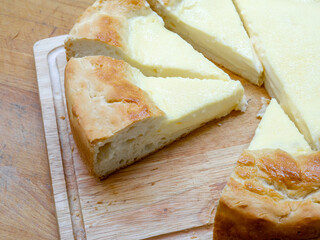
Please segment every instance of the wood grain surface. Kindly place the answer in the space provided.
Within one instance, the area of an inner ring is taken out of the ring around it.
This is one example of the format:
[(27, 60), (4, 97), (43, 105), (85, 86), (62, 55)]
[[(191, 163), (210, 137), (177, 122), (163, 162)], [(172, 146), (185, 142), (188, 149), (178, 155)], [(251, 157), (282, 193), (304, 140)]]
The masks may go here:
[(49, 170), (38, 91), (33, 55), (33, 46), (35, 42), (41, 39), (68, 33), (76, 19), (88, 5), (92, 4), (94, 0), (0, 0), (0, 115), (0, 223), (0, 239), (58, 239), (58, 231)]
[[(93, 0), (0, 0), (0, 108), (1, 112), (0, 117), (1, 122), (0, 127), (1, 138), (0, 145), (0, 239), (58, 239), (58, 228), (53, 197), (51, 181), (38, 93), (38, 89), (32, 49), (34, 43), (39, 40), (68, 33), (74, 22), (87, 6), (93, 3)], [(106, 191), (106, 183), (110, 184), (110, 195), (115, 196), (119, 187), (116, 183), (118, 178), (135, 171), (143, 164), (149, 167), (157, 163), (156, 158), (166, 161), (167, 156), (182, 156), (177, 162), (188, 159), (190, 152), (188, 145), (199, 143), (196, 154), (205, 161), (204, 155), (210, 150), (229, 148), (236, 146), (245, 146), (251, 139), (259, 120), (254, 117), (261, 105), (260, 97), (266, 95), (264, 89), (255, 87), (243, 80), (246, 92), (250, 100), (248, 112), (244, 114), (234, 113), (218, 122), (212, 122), (180, 141), (175, 143), (162, 151), (119, 173), (102, 184), (99, 188)], [(98, 201), (87, 199), (93, 207), (87, 209), (87, 217), (91, 214), (105, 214), (109, 211), (124, 211), (130, 205), (130, 201), (123, 205), (121, 201), (110, 204), (104, 198)], [(176, 233), (165, 234), (149, 239), (176, 239), (177, 234), (183, 239), (199, 239), (211, 231), (210, 225)], [(84, 185), (93, 183), (92, 179), (87, 180), (87, 175), (80, 161), (76, 168)], [(215, 182), (208, 179), (195, 184), (204, 188), (217, 189), (222, 189), (223, 185), (212, 186)], [(149, 190), (156, 187), (159, 182), (154, 181), (145, 183)], [(87, 227), (89, 233), (94, 231), (93, 225), (89, 223)], [(234, 119), (238, 119), (239, 125), (234, 125)], [(166, 215), (164, 208), (158, 214)], [(172, 178), (177, 176), (174, 170)], [(141, 196), (137, 196), (137, 202)], [(117, 218), (113, 214), (112, 219)], [(201, 215), (200, 221), (204, 221)], [(232, 77), (239, 79), (236, 75)], [(133, 194), (128, 191), (128, 195)]]

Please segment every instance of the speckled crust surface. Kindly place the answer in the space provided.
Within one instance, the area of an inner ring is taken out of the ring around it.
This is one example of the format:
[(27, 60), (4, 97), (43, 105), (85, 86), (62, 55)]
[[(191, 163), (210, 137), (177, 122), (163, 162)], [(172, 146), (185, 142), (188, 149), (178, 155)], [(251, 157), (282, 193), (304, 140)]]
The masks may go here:
[(257, 239), (261, 240), (274, 239), (285, 240), (320, 239), (320, 153), (317, 152), (306, 155), (301, 155), (296, 158), (281, 150), (267, 150), (244, 151), (241, 156), (233, 173), (228, 183), (223, 191), (215, 217), (214, 234), (214, 240), (235, 239)]
[(122, 131), (134, 125), (135, 123), (165, 115), (162, 111), (158, 109), (145, 93), (127, 80), (132, 73), (128, 64), (122, 61), (102, 56), (95, 57), (73, 58), (67, 63), (65, 74), (65, 87), (68, 110), (72, 131), (82, 156), (87, 162), (91, 170), (92, 170), (95, 153), (97, 150), (99, 143), (111, 138)]

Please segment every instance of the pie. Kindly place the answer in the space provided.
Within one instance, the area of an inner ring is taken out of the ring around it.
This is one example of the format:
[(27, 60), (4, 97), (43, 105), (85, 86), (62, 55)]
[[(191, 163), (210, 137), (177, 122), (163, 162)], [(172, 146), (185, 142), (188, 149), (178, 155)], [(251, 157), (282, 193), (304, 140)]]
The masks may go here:
[(65, 72), (65, 85), (66, 97), (71, 128), (80, 153), (87, 163), (91, 172), (101, 178), (105, 177), (116, 170), (126, 166), (159, 149), (207, 122), (213, 119), (223, 117), (233, 110), (244, 110), (246, 104), (242, 85), (237, 81), (188, 79), (178, 77), (165, 78), (144, 76), (138, 69), (132, 67), (127, 63), (121, 60), (117, 60), (104, 56), (91, 56), (80, 58), (72, 58), (68, 61)]
[(148, 0), (151, 6), (159, 15), (163, 17), (167, 27), (180, 35), (206, 56), (224, 67), (260, 86), (262, 83), (262, 76), (263, 68), (254, 50), (250, 40), (245, 30), (238, 14), (232, 0)]

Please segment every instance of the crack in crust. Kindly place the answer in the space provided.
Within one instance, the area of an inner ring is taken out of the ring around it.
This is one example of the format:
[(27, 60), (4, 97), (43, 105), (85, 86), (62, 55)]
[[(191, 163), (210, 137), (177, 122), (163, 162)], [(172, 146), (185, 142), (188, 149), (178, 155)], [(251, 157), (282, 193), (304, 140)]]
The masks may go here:
[(316, 152), (306, 155), (295, 157), (281, 150), (273, 150), (268, 149), (264, 150), (251, 151), (247, 150), (243, 152), (233, 173), (222, 194), (215, 218), (214, 235), (214, 239), (286, 239), (290, 240), (299, 239), (320, 239), (320, 156), (320, 152)]

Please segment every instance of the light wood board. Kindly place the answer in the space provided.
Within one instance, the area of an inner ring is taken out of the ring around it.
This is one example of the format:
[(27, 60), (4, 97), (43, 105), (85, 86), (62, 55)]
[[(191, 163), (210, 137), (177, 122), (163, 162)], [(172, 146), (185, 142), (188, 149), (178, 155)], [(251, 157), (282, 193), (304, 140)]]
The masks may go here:
[(131, 166), (121, 170), (110, 176), (105, 181), (100, 181), (89, 175), (86, 167), (80, 158), (71, 133), (66, 108), (64, 93), (64, 70), (66, 62), (63, 43), (66, 36), (60, 36), (39, 41), (34, 45), (34, 51), (42, 111), (57, 217), (61, 239), (119, 239), (123, 240), (130, 239), (170, 240), (177, 239), (212, 239), (212, 226), (215, 208), (219, 199), (220, 194), (230, 174), (239, 155), (251, 140), (259, 121), (256, 116), (262, 105), (260, 97), (268, 97), (264, 89), (253, 85), (237, 76), (228, 72), (232, 78), (242, 81), (249, 104), (246, 113), (232, 112), (229, 116), (209, 123), (180, 140)]

